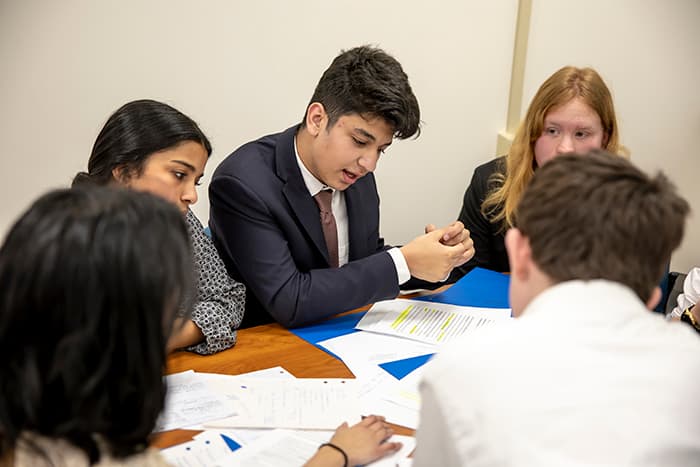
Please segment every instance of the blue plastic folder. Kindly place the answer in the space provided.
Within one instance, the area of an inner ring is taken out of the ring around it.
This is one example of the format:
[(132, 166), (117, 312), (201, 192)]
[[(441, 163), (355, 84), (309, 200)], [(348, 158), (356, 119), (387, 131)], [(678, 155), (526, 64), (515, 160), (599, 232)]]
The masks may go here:
[(231, 451), (235, 451), (241, 447), (241, 445), (239, 444), (231, 438), (223, 434), (219, 434)]
[(475, 268), (445, 291), (435, 294), (414, 298), (418, 300), (430, 301), (463, 306), (494, 308), (509, 308), (508, 293), (510, 277), (504, 274), (480, 268)]
[(327, 352), (327, 350), (317, 345), (319, 342), (332, 338), (359, 331), (355, 327), (364, 315), (364, 312), (345, 315), (308, 326), (289, 330), (299, 337)]
[(435, 354), (429, 354), (420, 356), (379, 364), (379, 366), (397, 379), (401, 379), (403, 378), (413, 371), (426, 363)]

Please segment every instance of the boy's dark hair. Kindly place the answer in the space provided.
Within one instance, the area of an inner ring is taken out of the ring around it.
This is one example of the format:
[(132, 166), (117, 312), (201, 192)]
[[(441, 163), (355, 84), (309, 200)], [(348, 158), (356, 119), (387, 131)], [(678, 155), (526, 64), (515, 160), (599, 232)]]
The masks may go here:
[(140, 175), (146, 160), (154, 153), (173, 148), (186, 141), (191, 141), (201, 144), (209, 156), (212, 151), (211, 143), (193, 120), (176, 109), (164, 103), (152, 100), (136, 100), (123, 105), (111, 115), (97, 137), (88, 162), (88, 172), (80, 172), (74, 177), (73, 186), (87, 183), (105, 185), (114, 181), (113, 169), (120, 168), (123, 176)]
[(119, 458), (144, 450), (164, 402), (165, 389), (162, 377), (166, 354), (165, 347), (179, 306), (191, 296), (193, 268), (186, 225), (180, 212), (168, 203), (149, 194), (95, 186), (53, 191), (39, 198), (13, 226), (0, 250), (0, 353), (4, 361), (0, 371), (0, 459), (17, 447), (23, 434), (32, 433), (66, 440), (86, 453), (92, 465), (101, 457), (95, 435), (105, 441), (110, 454)]
[(678, 195), (672, 183), (661, 172), (653, 177), (648, 176), (624, 158), (601, 150), (596, 150), (584, 155), (561, 155), (537, 170), (516, 209), (516, 227), (529, 239), (534, 262), (554, 281), (605, 279), (623, 284), (631, 288), (645, 303), (650, 297), (655, 287), (659, 284), (672, 253), (679, 245), (683, 236), (685, 221), (690, 209), (688, 203)]
[[(322, 76), (309, 103), (318, 102), (322, 104), (329, 118), (328, 126), (329, 130), (342, 115), (357, 114), (366, 117), (380, 117), (392, 126), (395, 138), (404, 139), (420, 134), (420, 112), (418, 102), (411, 88), (406, 74), (397, 60), (379, 48), (367, 46), (361, 46), (345, 51), (337, 56)], [(303, 118), (302, 125), (306, 124)]]

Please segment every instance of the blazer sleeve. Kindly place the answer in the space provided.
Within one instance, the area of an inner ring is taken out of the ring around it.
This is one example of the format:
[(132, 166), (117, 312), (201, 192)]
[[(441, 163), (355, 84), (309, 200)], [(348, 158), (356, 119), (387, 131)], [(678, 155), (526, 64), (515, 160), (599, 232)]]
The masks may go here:
[(236, 341), (236, 330), (240, 325), (243, 317), (245, 305), (245, 286), (233, 280), (228, 274), (224, 264), (211, 240), (204, 232), (202, 225), (192, 212), (188, 211), (186, 218), (191, 240), (195, 265), (197, 269), (197, 295), (192, 309), (190, 318), (200, 329), (204, 335), (204, 341), (185, 349), (200, 354), (210, 354), (224, 350), (235, 345)]
[(454, 269), (450, 277), (450, 282), (457, 280), (476, 267), (498, 270), (500, 268), (495, 264), (497, 260), (494, 256), (493, 240), (494, 236), (494, 227), (488, 219), (481, 213), (481, 206), (489, 191), (489, 181), (502, 159), (497, 159), (479, 167), (474, 171), (471, 181), (464, 194), (462, 207), (458, 218), (470, 232), (474, 244), (475, 254), (467, 263)]
[(396, 280), (396, 269), (388, 252), (381, 251), (334, 269), (324, 268), (300, 271), (289, 248), (289, 235), (296, 235), (295, 241), (302, 241), (303, 234), (298, 225), (280, 225), (272, 210), (281, 206), (268, 206), (257, 191), (261, 189), (253, 181), (229, 174), (221, 174), (213, 178), (210, 188), (211, 217), (215, 222), (217, 240), (248, 288), (256, 297), (264, 308), (277, 322), (286, 327), (295, 327), (380, 300), (394, 297), (400, 292)]

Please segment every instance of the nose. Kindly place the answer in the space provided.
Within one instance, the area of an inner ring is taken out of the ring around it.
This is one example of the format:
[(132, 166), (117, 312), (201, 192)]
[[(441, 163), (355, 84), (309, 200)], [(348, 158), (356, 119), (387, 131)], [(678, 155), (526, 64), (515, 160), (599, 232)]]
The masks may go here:
[(560, 140), (557, 148), (558, 154), (568, 153), (573, 152), (574, 148), (573, 143), (571, 136), (564, 134)]
[(367, 152), (362, 154), (358, 160), (358, 165), (366, 172), (373, 172), (376, 168), (379, 156), (376, 154), (371, 152)]
[(198, 198), (196, 187), (193, 182), (193, 184), (188, 184), (182, 195), (181, 200), (189, 206), (194, 204), (197, 202)]

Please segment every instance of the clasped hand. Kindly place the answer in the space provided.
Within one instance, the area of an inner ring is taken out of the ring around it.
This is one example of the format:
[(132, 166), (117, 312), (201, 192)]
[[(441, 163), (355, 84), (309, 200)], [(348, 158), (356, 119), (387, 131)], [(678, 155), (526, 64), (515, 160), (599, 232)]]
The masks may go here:
[(463, 264), (473, 257), (475, 252), (469, 232), (459, 220), (439, 229), (430, 224), (425, 227), (425, 234), (404, 245), (401, 249), (412, 276), (421, 279), (432, 282), (443, 281), (448, 277), (453, 268)]

